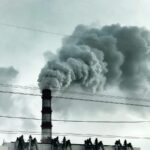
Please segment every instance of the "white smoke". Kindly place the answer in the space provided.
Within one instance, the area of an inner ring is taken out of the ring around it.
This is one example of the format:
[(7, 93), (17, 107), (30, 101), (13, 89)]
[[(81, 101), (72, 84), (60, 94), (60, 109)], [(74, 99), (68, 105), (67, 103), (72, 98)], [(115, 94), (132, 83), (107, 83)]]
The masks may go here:
[[(0, 67), (0, 83), (3, 84), (12, 84), (13, 82), (17, 77), (19, 73), (18, 70), (17, 71), (14, 67), (10, 66), (12, 67)], [(14, 100), (12, 99), (12, 95), (10, 94), (1, 94), (0, 97), (0, 112), (9, 112), (14, 104)], [(7, 89), (8, 90), (12, 90), (12, 87), (7, 87), (6, 85)], [(6, 87), (1, 86), (0, 88), (3, 90)]]

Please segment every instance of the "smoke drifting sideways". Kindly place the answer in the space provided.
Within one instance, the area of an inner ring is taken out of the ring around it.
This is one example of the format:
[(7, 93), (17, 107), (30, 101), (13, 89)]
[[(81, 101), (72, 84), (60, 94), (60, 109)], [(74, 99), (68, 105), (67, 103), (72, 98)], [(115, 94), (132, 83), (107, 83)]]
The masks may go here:
[(148, 84), (150, 79), (150, 70), (149, 66), (150, 54), (150, 32), (146, 29), (134, 26), (122, 26), (118, 24), (113, 25), (105, 26), (99, 29), (82, 25), (78, 25), (75, 29), (72, 35), (69, 36), (63, 40), (63, 44), (59, 51), (56, 59), (50, 60), (47, 63), (41, 71), (38, 80), (40, 89), (48, 88), (50, 89), (54, 88), (58, 89), (67, 88), (75, 84), (78, 85), (84, 89), (91, 90), (95, 92), (114, 85), (119, 87), (119, 89), (126, 91), (131, 91), (139, 89), (143, 85)]
[(17, 74), (18, 76), (18, 72), (14, 67), (10, 66), (12, 67), (6, 67), (8, 68), (2, 67), (0, 67), (0, 82), (2, 83), (3, 82), (8, 83), (6, 82), (11, 82), (15, 77), (16, 79)]
[[(7, 84), (11, 84), (16, 78), (19, 72), (13, 67), (0, 67), (0, 83)], [(14, 102), (11, 97), (11, 94), (1, 94), (0, 97), (1, 101), (0, 99), (0, 112), (6, 112), (10, 111), (12, 107)], [(12, 87), (7, 87), (7, 90), (11, 90), (10, 88)]]

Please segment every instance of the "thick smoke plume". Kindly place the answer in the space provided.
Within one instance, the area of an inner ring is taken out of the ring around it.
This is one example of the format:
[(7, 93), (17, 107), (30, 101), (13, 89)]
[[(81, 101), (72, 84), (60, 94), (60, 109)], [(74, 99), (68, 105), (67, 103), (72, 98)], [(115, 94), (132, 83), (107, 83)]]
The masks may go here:
[(91, 89), (97, 91), (101, 89), (106, 86), (117, 85), (121, 89), (125, 90), (129, 90), (138, 89), (142, 85), (149, 82), (150, 78), (149, 73), (149, 66), (150, 54), (149, 56), (150, 48), (150, 32), (143, 28), (132, 26), (130, 27), (126, 26), (122, 26), (116, 25), (105, 26), (99, 29), (97, 28), (93, 28), (82, 25), (77, 26), (72, 35), (64, 39), (62, 48), (60, 49), (57, 59), (53, 60), (49, 60), (45, 67), (41, 71), (38, 81), (41, 89), (46, 88), (66, 88), (74, 84), (78, 84), (85, 89)]

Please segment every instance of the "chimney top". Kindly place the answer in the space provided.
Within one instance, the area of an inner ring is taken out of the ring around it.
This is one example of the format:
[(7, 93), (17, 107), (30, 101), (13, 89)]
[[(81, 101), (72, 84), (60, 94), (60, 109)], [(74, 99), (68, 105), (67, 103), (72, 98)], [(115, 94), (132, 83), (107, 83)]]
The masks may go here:
[(49, 89), (43, 89), (42, 92), (42, 99), (51, 99), (51, 90)]

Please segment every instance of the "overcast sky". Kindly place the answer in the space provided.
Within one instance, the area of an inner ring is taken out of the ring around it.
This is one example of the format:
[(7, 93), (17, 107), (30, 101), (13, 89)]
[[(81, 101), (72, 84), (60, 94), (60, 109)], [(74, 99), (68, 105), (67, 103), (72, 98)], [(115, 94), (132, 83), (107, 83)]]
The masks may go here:
[[(62, 46), (63, 35), (70, 35), (79, 24), (100, 28), (105, 25), (117, 24), (118, 23), (122, 26), (126, 25), (129, 26), (134, 26), (143, 27), (150, 30), (150, 23), (149, 19), (150, 13), (150, 0), (144, 0), (96, 0), (92, 1), (88, 0), (21, 0), (6, 0), (0, 2), (0, 80), (1, 83), (14, 84), (32, 86), (38, 86), (37, 81), (41, 69), (51, 57), (51, 53), (57, 54), (58, 49)], [(58, 119), (69, 119), (102, 120), (150, 120), (148, 109), (119, 106), (106, 105), (102, 104), (99, 108), (96, 104), (86, 105), (83, 107), (79, 107), (85, 105), (80, 103), (66, 104), (61, 103), (54, 106), (54, 113), (53, 118)], [(109, 135), (136, 136), (146, 136), (150, 137), (150, 129), (149, 124), (127, 124), (123, 125), (117, 124), (99, 124), (95, 125), (91, 124), (79, 124), (54, 123), (53, 132), (67, 132), (88, 133)], [(41, 101), (40, 97), (24, 96), (0, 94), (0, 115), (8, 115), (34, 117), (41, 118)], [(27, 121), (8, 119), (1, 119), (0, 130), (23, 130), (36, 131), (40, 132), (40, 122), (36, 121)], [(150, 145), (148, 140), (136, 140), (130, 139), (134, 146), (142, 147), (143, 150), (149, 150)], [(4, 25), (5, 24), (9, 24), (43, 30), (55, 33), (60, 33), (59, 35), (22, 29)], [(8, 135), (0, 134), (1, 143), (4, 139), (7, 141), (15, 140), (17, 135)], [(28, 92), (34, 92), (36, 91), (16, 89), (10, 87), (8, 88), (0, 87), (1, 90), (8, 90)], [(110, 95), (123, 94), (117, 89), (108, 90)], [(104, 144), (113, 144), (116, 139), (107, 139), (102, 139)], [(78, 142), (83, 143), (83, 139), (71, 137), (73, 142)], [(64, 105), (68, 107), (67, 111), (62, 109)], [(145, 93), (143, 89), (143, 96)], [(78, 113), (76, 110), (78, 106)]]

